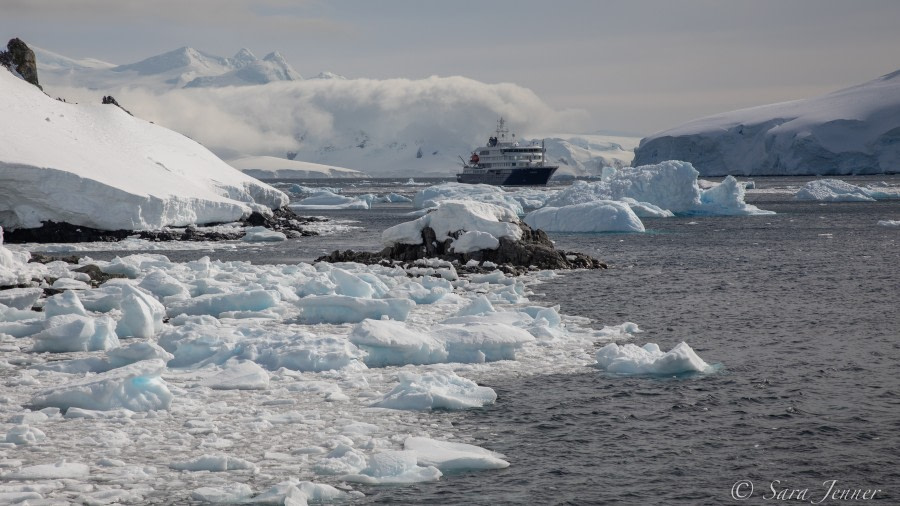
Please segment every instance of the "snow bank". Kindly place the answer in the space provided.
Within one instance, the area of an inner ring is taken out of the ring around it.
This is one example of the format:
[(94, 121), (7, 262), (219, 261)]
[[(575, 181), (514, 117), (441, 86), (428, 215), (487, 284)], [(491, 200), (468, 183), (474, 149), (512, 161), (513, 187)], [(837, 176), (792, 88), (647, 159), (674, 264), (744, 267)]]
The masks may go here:
[(0, 225), (10, 228), (37, 227), (49, 220), (109, 230), (121, 229), (140, 230), (202, 223), (234, 221), (254, 211), (280, 207), (288, 203), (287, 195), (230, 167), (202, 146), (182, 135), (131, 116), (118, 107), (107, 105), (77, 105), (54, 100), (33, 86), (7, 72), (0, 72), (0, 106), (6, 119), (0, 126), (0, 182)]
[(611, 343), (598, 350), (596, 354), (597, 367), (612, 373), (646, 375), (671, 375), (694, 372), (708, 372), (713, 369), (704, 361), (685, 343), (682, 342), (668, 352), (662, 352), (657, 344), (649, 343), (641, 347), (631, 344), (619, 345)]
[(59, 386), (48, 389), (34, 396), (31, 400), (31, 404), (38, 407), (57, 407), (64, 410), (74, 407), (98, 411), (105, 411), (124, 408), (134, 411), (143, 411), (167, 409), (174, 397), (160, 376), (167, 365), (161, 360), (147, 360), (128, 365), (108, 372), (86, 377), (82, 379), (65, 383)]
[(460, 472), (477, 470), (500, 469), (509, 467), (509, 463), (503, 459), (503, 455), (474, 445), (441, 441), (424, 437), (409, 437), (404, 442), (404, 448), (408, 451), (415, 453), (419, 465), (428, 465), (433, 466), (444, 472)]
[(399, 383), (396, 387), (372, 406), (405, 410), (422, 410), (441, 409), (454, 410), (481, 407), (488, 404), (493, 404), (497, 396), (492, 388), (479, 386), (475, 382), (458, 376), (451, 372), (447, 373), (433, 372), (420, 375), (412, 373), (401, 372), (398, 377)]
[(545, 207), (531, 212), (523, 218), (524, 222), (534, 229), (539, 229), (549, 232), (645, 232), (643, 224), (628, 204), (621, 202), (601, 200), (561, 207)]
[[(477, 202), (472, 200), (442, 200), (436, 209), (413, 221), (399, 224), (384, 230), (382, 234), (382, 241), (387, 246), (398, 244), (422, 244), (422, 230), (428, 226), (435, 231), (437, 241), (444, 241), (457, 232), (467, 232), (476, 231), (491, 235), (495, 238), (507, 237), (516, 240), (520, 239), (522, 234), (521, 228), (517, 225), (518, 217), (516, 213), (507, 208), (488, 203)], [(481, 243), (486, 243), (486, 236), (467, 240), (463, 244), (471, 240)]]
[(821, 179), (807, 182), (793, 197), (797, 200), (837, 202), (871, 201), (900, 198), (900, 188), (891, 191), (884, 188), (878, 189), (870, 187), (861, 187), (836, 179)]

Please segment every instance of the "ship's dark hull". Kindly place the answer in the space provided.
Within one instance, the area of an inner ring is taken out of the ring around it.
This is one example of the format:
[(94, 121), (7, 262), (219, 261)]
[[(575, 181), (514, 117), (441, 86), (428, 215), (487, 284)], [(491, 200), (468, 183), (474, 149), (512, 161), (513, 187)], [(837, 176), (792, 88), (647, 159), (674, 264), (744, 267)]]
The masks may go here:
[(557, 166), (546, 166), (542, 167), (492, 169), (488, 169), (474, 173), (467, 173), (465, 172), (457, 174), (457, 182), (461, 183), (476, 184), (484, 184), (508, 186), (533, 186), (546, 185), (549, 179), (558, 168)]

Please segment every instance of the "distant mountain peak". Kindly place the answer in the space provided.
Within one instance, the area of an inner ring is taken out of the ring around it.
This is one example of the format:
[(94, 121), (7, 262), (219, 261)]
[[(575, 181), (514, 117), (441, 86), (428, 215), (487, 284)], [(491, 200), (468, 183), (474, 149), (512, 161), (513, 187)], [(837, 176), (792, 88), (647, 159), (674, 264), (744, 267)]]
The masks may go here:
[(241, 66), (257, 61), (258, 59), (249, 49), (245, 48), (241, 48), (231, 59), (235, 66)]

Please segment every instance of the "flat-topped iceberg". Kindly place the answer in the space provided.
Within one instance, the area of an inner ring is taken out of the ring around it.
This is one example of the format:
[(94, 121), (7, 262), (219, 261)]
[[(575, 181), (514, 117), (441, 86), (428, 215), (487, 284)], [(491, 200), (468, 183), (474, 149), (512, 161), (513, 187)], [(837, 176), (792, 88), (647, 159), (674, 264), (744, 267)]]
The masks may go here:
[(884, 188), (862, 187), (837, 179), (818, 179), (807, 183), (795, 193), (794, 198), (798, 200), (835, 202), (870, 202), (878, 200), (900, 198), (900, 188)]
[(115, 105), (81, 105), (55, 100), (30, 84), (3, 70), (0, 74), (0, 104), (5, 120), (0, 125), (0, 196), (0, 224), (11, 229), (40, 227), (44, 221), (64, 222), (104, 230), (142, 230), (216, 222), (232, 222), (255, 211), (268, 213), (289, 203), (287, 195), (232, 168), (198, 143), (180, 134), (134, 117)]

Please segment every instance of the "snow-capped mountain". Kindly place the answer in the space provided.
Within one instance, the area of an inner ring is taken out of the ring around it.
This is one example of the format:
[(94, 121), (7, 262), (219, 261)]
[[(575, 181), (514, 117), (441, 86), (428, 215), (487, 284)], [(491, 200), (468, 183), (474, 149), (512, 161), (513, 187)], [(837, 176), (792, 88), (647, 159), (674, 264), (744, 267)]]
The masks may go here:
[(739, 110), (699, 119), (653, 135), (642, 140), (635, 154), (634, 165), (650, 164), (669, 159), (689, 161), (704, 175), (783, 175), (868, 174), (900, 171), (900, 70), (865, 83), (818, 97)]
[(40, 89), (0, 68), (0, 106), (4, 119), (0, 124), (0, 225), (9, 229), (39, 227), (43, 221), (63, 222), (106, 230), (138, 230), (203, 223), (234, 221), (252, 212), (284, 206), (289, 200), (285, 194), (234, 169), (197, 143), (175, 132), (132, 116), (114, 105), (67, 103), (48, 97)]
[(182, 48), (135, 63), (96, 69), (73, 65), (64, 70), (44, 62), (45, 51), (37, 54), (41, 82), (51, 95), (78, 101), (96, 101), (100, 95), (112, 95), (135, 115), (184, 133), (208, 147), (225, 160), (257, 155), (284, 158), (288, 152), (297, 153), (294, 160), (361, 171), (374, 176), (452, 176), (459, 170), (459, 159), (486, 142), (501, 115), (524, 142), (545, 140), (550, 159), (561, 166), (557, 177), (599, 174), (603, 165), (629, 165), (636, 139), (593, 135), (529, 134), (533, 132), (573, 132), (585, 127), (585, 115), (577, 111), (555, 111), (530, 90), (510, 83), (489, 84), (458, 76), (418, 79), (349, 79), (332, 72), (322, 72), (313, 79), (303, 80), (277, 52), (259, 59), (246, 49), (227, 59), (189, 48)]
[(302, 76), (276, 51), (269, 54), (262, 59), (257, 58), (250, 50), (243, 48), (230, 58), (215, 55), (189, 47), (183, 47), (130, 64), (116, 65), (96, 60), (75, 60), (38, 48), (34, 49), (38, 63), (38, 69), (42, 78), (55, 85), (78, 88), (86, 88), (112, 92), (115, 88), (127, 86), (141, 86), (160, 92), (176, 88), (212, 86), (237, 86), (263, 84), (278, 81), (302, 80)]

